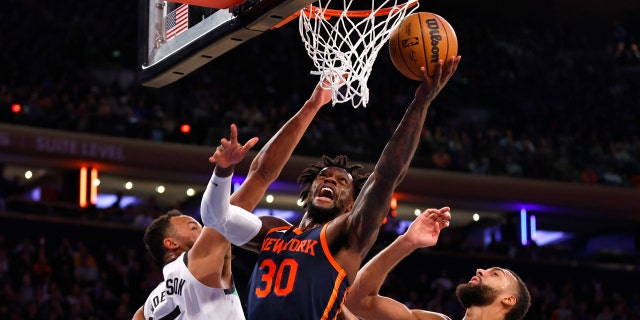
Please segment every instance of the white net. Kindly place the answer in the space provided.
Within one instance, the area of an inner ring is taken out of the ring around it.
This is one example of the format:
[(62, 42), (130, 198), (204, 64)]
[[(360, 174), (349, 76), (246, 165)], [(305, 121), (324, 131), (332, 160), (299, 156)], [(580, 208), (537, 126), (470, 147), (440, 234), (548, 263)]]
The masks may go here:
[(366, 107), (369, 100), (369, 93), (367, 82), (372, 70), (373, 64), (381, 48), (388, 40), (391, 32), (408, 15), (415, 11), (418, 7), (418, 0), (385, 0), (377, 5), (375, 0), (371, 0), (371, 7), (365, 10), (351, 10), (354, 0), (334, 0), (334, 2), (342, 1), (341, 10), (329, 9), (332, 0), (320, 0), (313, 6), (309, 6), (300, 11), (299, 22), (299, 30), (305, 47), (317, 70), (310, 73), (319, 75), (329, 83), (333, 92), (331, 104), (351, 102), (354, 108), (361, 106)]

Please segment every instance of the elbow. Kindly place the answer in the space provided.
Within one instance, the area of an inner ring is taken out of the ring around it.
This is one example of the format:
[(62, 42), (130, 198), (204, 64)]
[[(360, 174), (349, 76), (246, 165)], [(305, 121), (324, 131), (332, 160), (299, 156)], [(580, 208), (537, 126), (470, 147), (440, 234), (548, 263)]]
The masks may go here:
[(257, 161), (255, 165), (256, 166), (252, 165), (247, 175), (247, 179), (251, 178), (252, 179), (258, 179), (264, 183), (268, 183), (269, 184), (275, 181), (278, 177), (281, 171), (282, 170), (274, 170), (274, 168), (267, 168), (263, 165), (261, 161)]
[(366, 306), (369, 302), (370, 297), (369, 296), (353, 298), (348, 298), (353, 295), (351, 291), (347, 296), (344, 304), (351, 313), (359, 317), (363, 317), (368, 318), (368, 311), (370, 308)]

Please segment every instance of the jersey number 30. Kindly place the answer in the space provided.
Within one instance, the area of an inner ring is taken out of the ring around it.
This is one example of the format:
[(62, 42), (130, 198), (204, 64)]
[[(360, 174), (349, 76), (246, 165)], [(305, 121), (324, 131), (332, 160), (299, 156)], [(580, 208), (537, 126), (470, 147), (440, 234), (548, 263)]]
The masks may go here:
[[(278, 296), (287, 296), (293, 289), (298, 267), (298, 263), (293, 259), (284, 259), (278, 267), (272, 259), (265, 259), (260, 265), (260, 269), (263, 271), (261, 279), (261, 285), (255, 289), (255, 293), (258, 298), (263, 298), (270, 294), (271, 290)], [(288, 277), (283, 280), (283, 274), (288, 270)]]

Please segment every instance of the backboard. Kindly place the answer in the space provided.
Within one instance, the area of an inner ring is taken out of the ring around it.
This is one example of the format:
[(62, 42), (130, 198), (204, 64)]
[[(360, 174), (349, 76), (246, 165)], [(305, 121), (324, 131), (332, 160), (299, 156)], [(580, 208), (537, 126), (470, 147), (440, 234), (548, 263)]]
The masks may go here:
[(184, 0), (180, 3), (157, 0), (139, 0), (138, 79), (143, 86), (159, 88), (174, 82), (239, 45), (267, 31), (315, 0), (237, 0), (237, 5), (224, 9), (215, 9), (222, 3), (224, 7), (230, 0)]

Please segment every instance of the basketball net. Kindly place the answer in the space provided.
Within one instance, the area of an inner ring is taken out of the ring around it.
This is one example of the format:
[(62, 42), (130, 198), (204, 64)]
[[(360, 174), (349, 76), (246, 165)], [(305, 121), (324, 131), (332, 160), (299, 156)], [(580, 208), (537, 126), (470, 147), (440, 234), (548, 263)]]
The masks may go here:
[(332, 88), (332, 105), (351, 101), (354, 108), (361, 106), (366, 107), (369, 100), (369, 91), (367, 84), (375, 60), (381, 47), (388, 41), (391, 31), (401, 23), (404, 18), (418, 8), (418, 0), (385, 0), (379, 5), (375, 5), (373, 0), (369, 10), (350, 10), (355, 0), (343, 0), (342, 10), (329, 9), (332, 0), (320, 0), (314, 6), (310, 5), (299, 12), (299, 30), (306, 49), (317, 70), (311, 72), (326, 80), (322, 83)]

